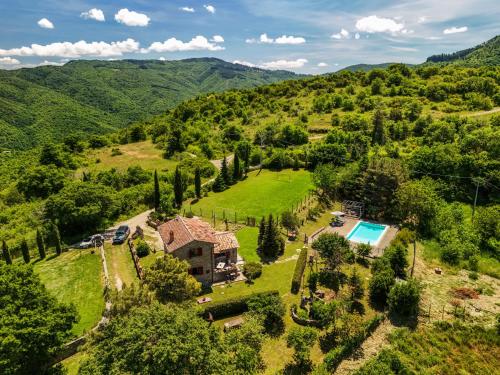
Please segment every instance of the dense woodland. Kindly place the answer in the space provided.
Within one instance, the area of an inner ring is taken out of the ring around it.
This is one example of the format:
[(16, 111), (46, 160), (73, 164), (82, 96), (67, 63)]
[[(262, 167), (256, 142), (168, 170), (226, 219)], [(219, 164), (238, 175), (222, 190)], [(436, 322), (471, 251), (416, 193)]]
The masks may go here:
[[(13, 299), (30, 292), (37, 300), (31, 307), (26, 301), (2, 305), (2, 318), (51, 305), (53, 319), (41, 312), (38, 327), (50, 327), (55, 334), (42, 338), (32, 362), (22, 362), (31, 347), (21, 347), (34, 319), (7, 322), (12, 343), (1, 343), (0, 350), (10, 358), (0, 362), (0, 369), (13, 373), (26, 374), (35, 366), (46, 365), (57, 347), (63, 342), (76, 315), (70, 307), (54, 303), (27, 264), (33, 254), (61, 253), (61, 248), (120, 219), (153, 207), (165, 217), (175, 214), (185, 199), (202, 199), (207, 191), (221, 192), (240, 182), (250, 168), (310, 170), (315, 189), (315, 198), (322, 207), (346, 198), (364, 202), (368, 218), (399, 225), (403, 229), (382, 257), (372, 264), (369, 296), (392, 314), (416, 316), (422, 286), (408, 275), (407, 248), (414, 238), (437, 250), (440, 262), (468, 270), (473, 276), (485, 258), (494, 265), (489, 274), (497, 279), (500, 256), (500, 115), (494, 112), (500, 104), (500, 68), (496, 66), (471, 67), (426, 65), (414, 67), (394, 63), (386, 69), (338, 73), (207, 95), (198, 95), (159, 115), (108, 135), (65, 134), (61, 142), (47, 143), (26, 151), (6, 151), (0, 155), (0, 224), (3, 258), (14, 266), (0, 265), (3, 283), (19, 284), (24, 277), (28, 283), (7, 289)], [(224, 308), (244, 305), (246, 323), (235, 333), (224, 334), (202, 318), (203, 312), (188, 303), (201, 289), (187, 273), (187, 264), (168, 256), (157, 260), (146, 272), (142, 289), (130, 288), (112, 297), (111, 323), (103, 330), (92, 335), (86, 348), (90, 354), (83, 362), (79, 374), (136, 373), (172, 373), (173, 367), (185, 373), (222, 373), (257, 373), (263, 369), (261, 350), (263, 338), (282, 334), (285, 309), (278, 293), (266, 293), (227, 303)], [(333, 370), (380, 322), (379, 316), (361, 324), (359, 316), (347, 312), (364, 294), (360, 276), (353, 272), (344, 282), (350, 290), (349, 305), (313, 303), (311, 313), (326, 326), (325, 335), (333, 334), (340, 346), (329, 351), (317, 373)], [(134, 165), (121, 169), (112, 168), (90, 169), (90, 151), (103, 150), (119, 155), (120, 146), (150, 139), (176, 167), (157, 171)], [(391, 336), (392, 350), (383, 352), (359, 370), (361, 374), (379, 371), (398, 374), (421, 370), (418, 365), (409, 365), (418, 351), (407, 350), (409, 340), (426, 341), (422, 335), (402, 330)], [(312, 244), (325, 263), (329, 280), (339, 279), (341, 265), (354, 263), (355, 256), (346, 238), (326, 234)], [(317, 339), (317, 330), (301, 327), (287, 332), (286, 344), (294, 352), (290, 371), (311, 371), (310, 347)], [(271, 258), (283, 253), (284, 244), (272, 216), (261, 221), (258, 251)], [(464, 342), (469, 338), (499, 346), (492, 329), (473, 332), (460, 326), (456, 328)], [(298, 225), (295, 218), (281, 217), (292, 228)], [(209, 161), (223, 158), (220, 172)], [(311, 292), (319, 280), (308, 279)], [(436, 327), (448, 335), (450, 325)], [(234, 161), (229, 163), (225, 157), (234, 153)]]
[(108, 61), (72, 61), (62, 66), (43, 66), (31, 69), (22, 69), (10, 71), (0, 69), (0, 148), (15, 149), (27, 149), (51, 140), (62, 141), (65, 135), (74, 134), (78, 135), (111, 133), (134, 122), (144, 120), (152, 115), (161, 113), (187, 99), (201, 93), (216, 92), (232, 88), (246, 88), (296, 77), (293, 73), (281, 71), (269, 71), (233, 64), (215, 58), (201, 58), (176, 61), (138, 60)]

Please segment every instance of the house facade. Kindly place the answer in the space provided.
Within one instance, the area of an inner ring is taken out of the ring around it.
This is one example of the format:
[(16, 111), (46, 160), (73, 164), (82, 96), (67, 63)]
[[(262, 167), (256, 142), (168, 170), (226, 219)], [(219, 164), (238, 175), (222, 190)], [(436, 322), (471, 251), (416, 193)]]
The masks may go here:
[(236, 276), (239, 272), (236, 265), (238, 256), (237, 253), (239, 246), (238, 242), (235, 236), (232, 232), (217, 232), (207, 223), (197, 218), (188, 218), (177, 216), (175, 218), (159, 226), (158, 231), (162, 239), (164, 246), (164, 251), (175, 257), (186, 261), (190, 264), (189, 273), (194, 276), (197, 280), (205, 284), (209, 284), (227, 280)]

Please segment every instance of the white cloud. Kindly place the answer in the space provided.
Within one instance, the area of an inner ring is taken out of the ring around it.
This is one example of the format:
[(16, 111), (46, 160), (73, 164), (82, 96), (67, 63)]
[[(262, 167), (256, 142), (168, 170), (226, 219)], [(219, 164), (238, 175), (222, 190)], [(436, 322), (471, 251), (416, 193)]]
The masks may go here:
[(305, 38), (301, 37), (297, 37), (293, 36), (282, 35), (281, 37), (276, 38), (275, 43), (278, 44), (292, 44), (290, 45), (302, 44), (306, 42)]
[(195, 9), (191, 7), (187, 7), (188, 6), (184, 7), (181, 7), (180, 10), (186, 12), (190, 13), (194, 13), (195, 11)]
[(127, 40), (108, 43), (103, 41), (99, 42), (87, 42), (83, 40), (75, 43), (67, 42), (59, 42), (46, 45), (33, 44), (29, 47), (24, 46), (19, 48), (7, 49), (0, 49), (0, 56), (6, 56), (10, 55), (19, 56), (42, 56), (44, 57), (55, 56), (75, 58), (83, 56), (96, 56), (101, 57), (120, 56), (124, 53), (139, 52), (139, 43), (129, 37)]
[(323, 67), (327, 67), (328, 65), (328, 64), (324, 62), (321, 62), (316, 65), (321, 68)]
[(360, 34), (359, 33), (355, 33), (355, 38), (356, 40), (360, 39)]
[(425, 23), (427, 21), (427, 17), (425, 16), (421, 16), (417, 19), (417, 23), (422, 24), (420, 23)]
[(339, 40), (341, 39), (345, 39), (349, 38), (350, 34), (346, 29), (342, 28), (340, 32), (335, 34), (331, 35), (331, 38)]
[(409, 47), (405, 47), (391, 46), (392, 49), (400, 51), (409, 52), (414, 52), (418, 51), (418, 49)]
[(428, 36), (430, 37), (426, 37), (425, 39), (430, 40), (441, 40), (442, 38), (443, 37), (432, 36)]
[(163, 42), (154, 42), (146, 49), (140, 51), (144, 53), (152, 52), (156, 52), (160, 53), (167, 52), (190, 51), (199, 50), (218, 51), (226, 49), (225, 48), (209, 41), (206, 37), (198, 35), (192, 39), (188, 42), (184, 42), (173, 37)]
[(210, 5), (204, 5), (204, 7), (209, 13), (214, 14), (215, 14), (216, 10), (214, 6)]
[(371, 15), (357, 20), (356, 25), (356, 29), (363, 32), (372, 33), (390, 33), (394, 34), (399, 33), (405, 33), (404, 28), (404, 23), (400, 23), (393, 19), (379, 17), (375, 15)]
[(293, 60), (279, 60), (268, 62), (261, 64), (261, 68), (262, 67), (266, 69), (276, 70), (291, 69), (302, 68), (308, 61), (307, 59), (299, 58), (301, 59)]
[(467, 25), (462, 27), (454, 27), (448, 28), (443, 30), (443, 34), (449, 34), (462, 33), (467, 31), (468, 29)]
[(163, 61), (167, 61), (167, 59), (166, 58), (162, 56), (163, 57), (161, 57), (157, 60)]
[(125, 25), (130, 26), (137, 26), (144, 27), (148, 25), (151, 19), (145, 14), (139, 13), (134, 11), (130, 11), (126, 8), (122, 8), (116, 13), (114, 17), (116, 21)]
[(104, 22), (105, 21), (105, 17), (103, 12), (101, 9), (93, 8), (86, 12), (82, 12), (80, 15), (81, 18), (88, 19), (92, 19), (100, 22)]
[(20, 61), (16, 59), (12, 58), (8, 56), (6, 57), (4, 57), (0, 58), (0, 65), (19, 65), (20, 63)]
[(211, 40), (213, 42), (218, 43), (222, 43), (224, 42), (224, 38), (220, 35), (214, 35)]
[(257, 67), (257, 65), (246, 61), (240, 60), (235, 60), (234, 59), (233, 64), (238, 64), (250, 67)]
[(281, 44), (294, 45), (306, 43), (305, 38), (285, 35), (283, 35), (275, 39), (271, 38), (265, 33), (260, 35), (259, 39), (252, 38), (246, 39), (246, 43), (253, 44), (253, 43), (270, 44)]
[(49, 29), (53, 29), (54, 27), (53, 23), (46, 18), (42, 18), (37, 22), (40, 27), (43, 28)]

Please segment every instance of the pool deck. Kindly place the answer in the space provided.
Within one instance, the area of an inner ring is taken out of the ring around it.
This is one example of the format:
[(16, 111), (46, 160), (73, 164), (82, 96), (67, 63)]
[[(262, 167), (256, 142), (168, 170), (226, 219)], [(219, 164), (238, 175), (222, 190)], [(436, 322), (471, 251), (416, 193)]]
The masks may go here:
[[(374, 246), (370, 257), (380, 257), (383, 253), (384, 249), (389, 246), (390, 242), (394, 239), (398, 231), (398, 227), (382, 224), (389, 226), (380, 240), (377, 246)], [(334, 227), (328, 226), (323, 229), (318, 235), (322, 233), (337, 233), (342, 236), (346, 237), (359, 221), (372, 222), (372, 223), (383, 224), (368, 220), (361, 220), (354, 218), (344, 217), (345, 224), (341, 227)], [(310, 238), (312, 243), (317, 236)]]

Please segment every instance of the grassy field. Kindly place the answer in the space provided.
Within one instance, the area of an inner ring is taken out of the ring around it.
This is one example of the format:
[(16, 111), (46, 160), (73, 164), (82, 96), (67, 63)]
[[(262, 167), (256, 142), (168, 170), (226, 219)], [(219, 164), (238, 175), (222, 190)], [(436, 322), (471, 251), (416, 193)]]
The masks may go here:
[[(100, 171), (106, 169), (115, 168), (119, 170), (124, 170), (133, 165), (138, 165), (147, 170), (152, 170), (156, 169), (160, 171), (173, 170), (178, 162), (171, 160), (163, 159), (163, 151), (155, 147), (151, 140), (146, 141), (104, 148), (96, 150), (89, 150), (86, 155), (86, 159), (89, 160), (88, 165), (79, 170)], [(120, 155), (112, 156), (112, 148), (118, 148), (122, 154)]]
[[(390, 346), (390, 351), (400, 359), (403, 364), (411, 373), (422, 374), (441, 374), (445, 375), (460, 374), (499, 374), (500, 342), (498, 334), (492, 328), (488, 331), (480, 327), (466, 326), (455, 323), (455, 325), (442, 324), (438, 325), (420, 326), (416, 331), (412, 331), (407, 328), (398, 329), (389, 336)], [(367, 363), (363, 373), (379, 373), (373, 366), (384, 361), (379, 355)], [(389, 372), (393, 374), (397, 372)]]
[(120, 290), (123, 284), (130, 285), (137, 282), (138, 280), (135, 268), (127, 244), (117, 245), (112, 245), (109, 243), (105, 243), (105, 251), (110, 280), (111, 285)]
[(40, 277), (45, 286), (62, 302), (71, 303), (75, 305), (80, 316), (80, 321), (73, 326), (72, 331), (76, 337), (89, 330), (100, 320), (104, 308), (103, 287), (103, 277), (100, 256), (96, 253), (91, 255), (90, 250), (74, 250), (62, 254), (58, 257), (51, 257), (34, 263), (34, 267), (35, 271)]
[(241, 255), (246, 262), (259, 262), (260, 258), (256, 251), (257, 245), (258, 227), (244, 227), (236, 233), (236, 236), (240, 246), (238, 250), (238, 254)]
[(66, 370), (67, 370), (67, 375), (77, 375), (78, 373), (79, 368), (83, 360), (85, 359), (86, 355), (84, 352), (77, 352), (76, 354), (68, 358), (61, 362)]
[[(258, 171), (249, 172), (248, 178), (232, 186), (226, 191), (219, 193), (209, 193), (208, 197), (203, 198), (191, 207), (194, 214), (210, 218), (212, 210), (216, 213), (218, 219), (224, 212), (229, 219), (233, 221), (235, 212), (240, 219), (250, 216), (258, 219), (271, 213), (278, 214), (292, 207), (304, 198), (312, 187), (310, 173), (303, 170), (297, 171), (287, 170), (279, 172), (274, 172), (267, 170), (262, 170), (259, 175)], [(183, 207), (188, 211), (191, 205), (187, 204)]]

